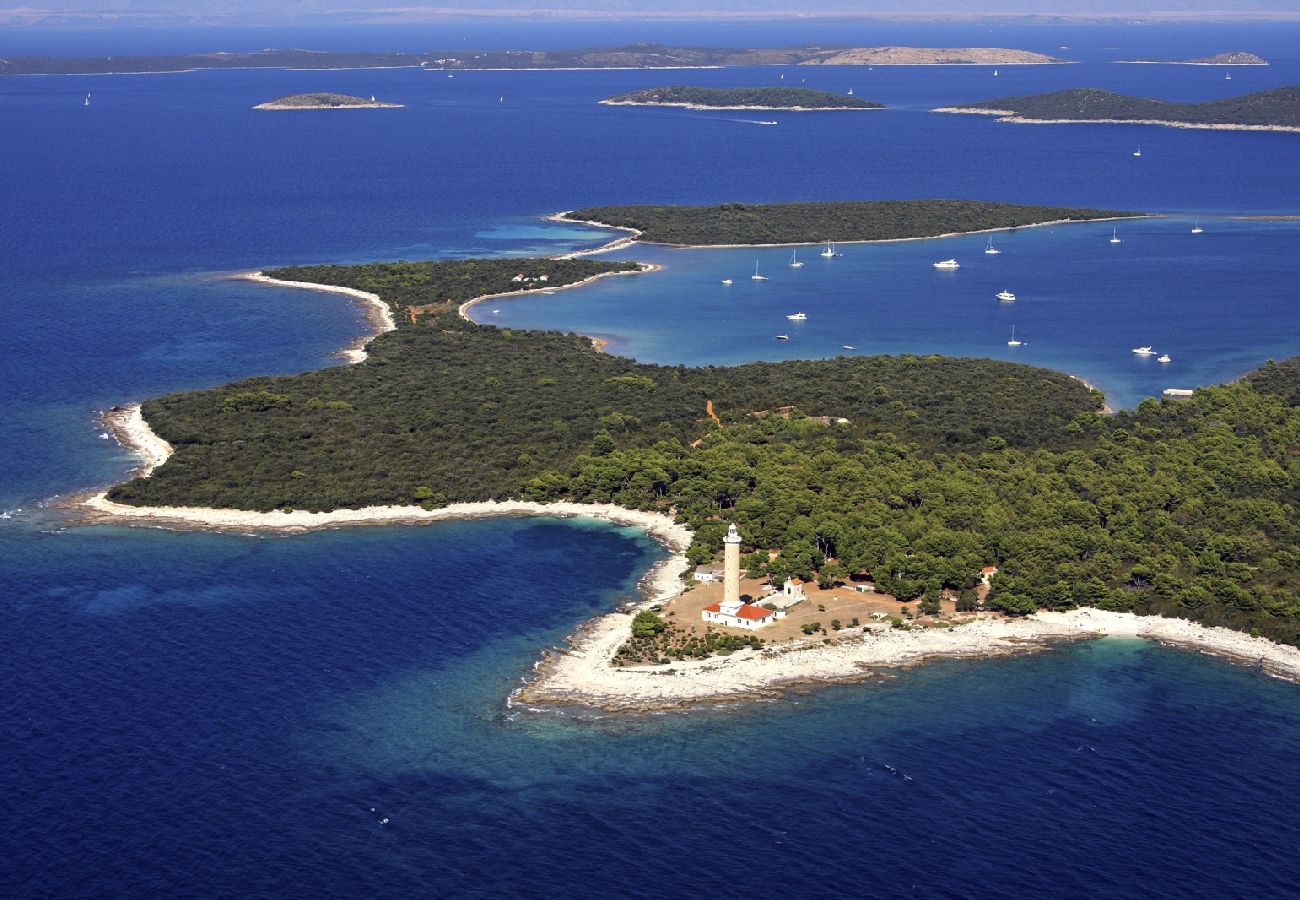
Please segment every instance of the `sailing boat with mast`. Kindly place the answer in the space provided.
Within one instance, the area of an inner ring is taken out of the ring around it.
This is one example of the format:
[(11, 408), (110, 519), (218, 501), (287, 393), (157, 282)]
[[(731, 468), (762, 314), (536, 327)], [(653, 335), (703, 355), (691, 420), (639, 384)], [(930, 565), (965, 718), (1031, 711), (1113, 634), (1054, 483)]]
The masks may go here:
[(802, 268), (805, 264), (797, 259), (797, 249), (792, 250), (792, 251), (792, 256), (788, 265), (791, 268)]
[(767, 276), (764, 276), (759, 273), (759, 262), (757, 259), (756, 261), (754, 274), (751, 276), (751, 280), (758, 281), (763, 281), (768, 280)]
[(1015, 334), (1015, 328), (1013, 324), (1011, 333), (1011, 337), (1007, 344), (1010, 347), (1018, 347), (1022, 346), (1022, 341), (1016, 339)]

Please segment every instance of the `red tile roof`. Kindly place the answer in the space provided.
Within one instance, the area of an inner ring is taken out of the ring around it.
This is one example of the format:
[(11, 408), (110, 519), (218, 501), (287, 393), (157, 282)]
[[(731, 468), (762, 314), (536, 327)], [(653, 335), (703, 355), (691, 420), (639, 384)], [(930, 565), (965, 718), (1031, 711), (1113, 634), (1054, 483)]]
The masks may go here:
[(994, 566), (986, 566), (981, 569), (981, 574), (994, 574), (999, 571), (998, 567)]
[[(773, 615), (772, 611), (765, 608), (745, 603), (741, 605), (735, 614), (737, 618), (756, 620), (760, 620)], [(703, 611), (715, 613), (720, 613), (720, 603), (714, 603), (703, 608)]]

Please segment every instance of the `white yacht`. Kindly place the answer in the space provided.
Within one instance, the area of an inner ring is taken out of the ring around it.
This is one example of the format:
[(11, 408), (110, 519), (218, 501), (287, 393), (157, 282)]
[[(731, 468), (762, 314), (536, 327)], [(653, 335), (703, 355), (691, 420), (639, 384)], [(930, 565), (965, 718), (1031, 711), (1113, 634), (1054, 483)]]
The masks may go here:
[(1140, 356), (1150, 356), (1155, 355), (1155, 352), (1150, 345), (1133, 348), (1131, 352)]
[(721, 280), (722, 285), (729, 285), (733, 284), (733, 279), (729, 278)]
[(757, 281), (761, 281), (768, 280), (766, 276), (761, 275), (759, 272), (759, 264), (756, 259), (755, 269), (755, 273), (751, 276), (751, 280)]
[(1003, 252), (993, 246), (993, 238), (990, 236), (988, 243), (984, 251), (985, 254), (992, 255), (996, 255)]
[(1117, 227), (1113, 227), (1112, 239), (1109, 239), (1109, 243), (1113, 244), (1117, 244), (1123, 241), (1117, 237)]
[(786, 319), (794, 321), (805, 321), (808, 317), (803, 311), (786, 315)]
[(1199, 216), (1198, 214), (1195, 220), (1194, 225), (1190, 232), (1193, 234), (1198, 234), (1203, 233), (1203, 228), (1199, 224)]
[(791, 268), (800, 268), (804, 266), (803, 262), (797, 260), (797, 249), (792, 251), (792, 256), (788, 265)]
[(785, 341), (789, 340), (789, 336), (784, 334), (779, 334), (775, 336), (775, 339), (781, 341)]
[(1016, 339), (1015, 334), (1015, 329), (1013, 324), (1011, 333), (1011, 337), (1007, 344), (1008, 346), (1013, 347), (1017, 347), (1022, 346), (1022, 342)]
[(834, 242), (828, 240), (826, 247), (820, 254), (823, 258), (832, 258), (839, 255), (834, 246)]
[(1014, 302), (1016, 299), (1016, 295), (1010, 291), (1004, 290), (996, 294), (996, 296), (999, 301), (1010, 302)]
[(852, 345), (842, 345), (842, 349), (851, 351), (857, 349)]
[(954, 259), (948, 259), (933, 263), (933, 268), (937, 269), (952, 270), (959, 268), (959, 263)]
[(1157, 360), (1159, 363), (1166, 364), (1171, 362), (1171, 358), (1168, 354), (1164, 354), (1159, 356)]

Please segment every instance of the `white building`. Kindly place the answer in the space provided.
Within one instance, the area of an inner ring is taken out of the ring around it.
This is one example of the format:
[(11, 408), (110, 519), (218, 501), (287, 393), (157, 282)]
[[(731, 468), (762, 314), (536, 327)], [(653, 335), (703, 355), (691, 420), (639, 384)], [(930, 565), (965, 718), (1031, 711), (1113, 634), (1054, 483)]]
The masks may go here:
[(785, 617), (785, 612), (752, 605), (739, 600), (724, 600), (706, 607), (701, 611), (703, 621), (752, 631), (774, 623), (778, 619)]
[(713, 566), (708, 567), (698, 567), (695, 571), (693, 576), (695, 581), (710, 583), (722, 580), (723, 576), (723, 571), (721, 567)]

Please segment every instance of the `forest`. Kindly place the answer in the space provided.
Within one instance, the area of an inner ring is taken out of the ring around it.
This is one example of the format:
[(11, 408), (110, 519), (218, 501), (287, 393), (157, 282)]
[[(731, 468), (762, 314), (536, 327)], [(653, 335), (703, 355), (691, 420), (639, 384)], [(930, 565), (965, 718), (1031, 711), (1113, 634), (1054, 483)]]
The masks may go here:
[(1098, 120), (1102, 119), (1151, 120), (1196, 124), (1246, 125), (1300, 127), (1300, 86), (1290, 86), (1233, 97), (1197, 103), (1182, 103), (1123, 95), (1096, 88), (1081, 88), (1036, 95), (1009, 97), (977, 103), (962, 104), (961, 109), (1007, 110), (1023, 118), (1042, 119)]
[[(177, 451), (155, 474), (114, 487), (111, 499), (134, 504), (325, 510), (383, 504), (438, 504), (494, 498), (571, 499), (669, 511), (695, 530), (691, 562), (713, 560), (728, 522), (740, 524), (750, 572), (828, 579), (869, 572), (881, 589), (907, 600), (970, 587), (982, 565), (999, 565), (987, 603), (1010, 614), (1078, 605), (1178, 615), (1300, 643), (1300, 535), (1295, 516), (1300, 467), (1300, 360), (1270, 363), (1239, 383), (1199, 390), (1187, 401), (1150, 400), (1114, 416), (1100, 415), (1100, 396), (1069, 376), (1017, 364), (935, 356), (859, 357), (701, 368), (646, 365), (596, 352), (582, 335), (502, 329), (468, 322), (454, 312), (472, 284), (496, 284), (492, 270), (542, 271), (552, 259), (295, 268), (268, 274), (368, 289), (387, 284), (411, 314), (370, 343), (366, 362), (292, 376), (247, 379), (224, 387), (169, 395), (145, 403), (145, 418)], [(572, 280), (623, 265), (585, 261)]]
[(1042, 222), (1072, 220), (1080, 221), (1121, 216), (1134, 216), (1140, 213), (1078, 208), (1020, 205), (978, 201), (937, 199), (897, 201), (849, 201), (766, 204), (728, 203), (716, 206), (648, 205), (593, 206), (568, 212), (566, 218), (641, 230), (641, 240), (669, 244), (706, 245), (888, 240), (930, 237), (946, 234), (1023, 226)]
[(716, 88), (693, 86), (666, 86), (639, 90), (610, 97), (600, 102), (612, 104), (667, 105), (686, 105), (716, 108), (827, 109), (882, 109), (885, 105), (845, 94), (795, 87), (752, 87)]

